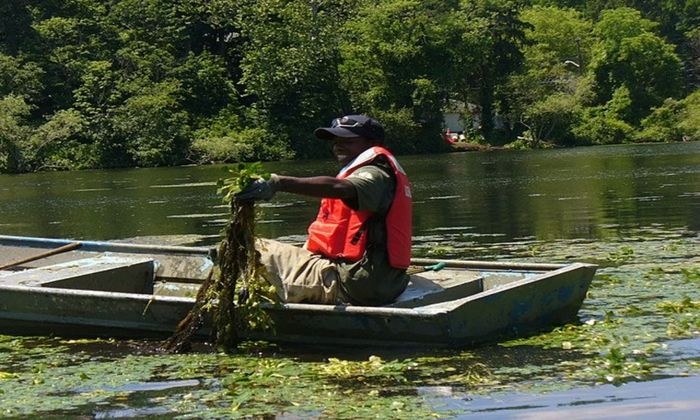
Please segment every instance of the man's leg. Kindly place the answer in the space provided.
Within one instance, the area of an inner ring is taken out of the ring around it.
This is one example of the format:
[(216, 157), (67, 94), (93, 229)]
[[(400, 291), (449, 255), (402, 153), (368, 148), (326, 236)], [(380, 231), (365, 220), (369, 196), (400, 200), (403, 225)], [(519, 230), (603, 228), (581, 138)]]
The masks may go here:
[(269, 280), (275, 287), (283, 302), (297, 303), (302, 302), (328, 304), (336, 304), (340, 302), (341, 293), (336, 265), (330, 261), (310, 252), (303, 248), (267, 239), (257, 238), (256, 243), (256, 249), (261, 253), (261, 263), (267, 268)]

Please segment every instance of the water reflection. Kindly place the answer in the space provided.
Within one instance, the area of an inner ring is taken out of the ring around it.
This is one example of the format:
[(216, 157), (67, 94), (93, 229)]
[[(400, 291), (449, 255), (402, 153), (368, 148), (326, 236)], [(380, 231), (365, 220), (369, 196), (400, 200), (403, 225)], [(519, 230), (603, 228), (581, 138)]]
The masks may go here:
[[(406, 156), (401, 159), (413, 182), (415, 205), (415, 231), (420, 243), (422, 236), (434, 235), (437, 229), (449, 230), (467, 227), (470, 231), (469, 242), (484, 243), (530, 237), (540, 240), (598, 238), (623, 235), (632, 230), (655, 224), (694, 231), (700, 230), (700, 143), (601, 147), (523, 152), (469, 153), (425, 156)], [(93, 239), (97, 240), (174, 234), (217, 235), (225, 218), (225, 210), (215, 192), (215, 180), (226, 175), (220, 166), (94, 171), (0, 176), (0, 231), (5, 234)], [(260, 235), (273, 238), (303, 235), (308, 224), (315, 216), (318, 201), (280, 192), (271, 203), (262, 203)], [(291, 175), (333, 174), (336, 169), (332, 161), (275, 162), (265, 166), (271, 171)]]
[(652, 383), (628, 384), (622, 388), (610, 385), (591, 388), (579, 388), (574, 391), (556, 392), (544, 395), (534, 395), (519, 393), (501, 393), (489, 396), (476, 396), (450, 389), (426, 389), (421, 392), (433, 399), (436, 405), (441, 405), (450, 410), (476, 415), (480, 418), (501, 418), (505, 417), (525, 419), (598, 418), (645, 418), (649, 419), (670, 418), (693, 418), (700, 408), (700, 403), (697, 399), (696, 391), (700, 385), (700, 377), (660, 379)]
[[(481, 259), (516, 259), (527, 262), (586, 261), (601, 266), (579, 315), (582, 324), (509, 343), (500, 343), (471, 350), (411, 352), (383, 355), (376, 349), (306, 349), (296, 352), (279, 346), (262, 353), (251, 350), (232, 357), (205, 353), (177, 356), (139, 354), (138, 345), (115, 353), (121, 344), (70, 343), (51, 338), (47, 343), (24, 338), (0, 336), (0, 403), (6, 415), (86, 415), (92, 417), (182, 416), (223, 418), (232, 416), (300, 418), (341, 417), (429, 418), (434, 413), (458, 417), (601, 417), (606, 416), (689, 417), (700, 408), (697, 395), (699, 365), (697, 287), (700, 276), (700, 143), (688, 144), (601, 147), (536, 152), (482, 153), (405, 157), (401, 160), (413, 179), (416, 200), (415, 247), (418, 254)], [(6, 234), (101, 239), (137, 237), (155, 243), (215, 243), (228, 211), (216, 195), (212, 182), (224, 174), (219, 166), (0, 176), (0, 232)], [(281, 193), (271, 203), (261, 203), (262, 220), (257, 229), (264, 236), (301, 244), (307, 224), (314, 218), (318, 201)], [(377, 353), (387, 360), (410, 358), (416, 363), (384, 376), (339, 381), (321, 374), (331, 356), (360, 362)], [(293, 175), (332, 174), (333, 162), (286, 162), (267, 165), (271, 171)]]

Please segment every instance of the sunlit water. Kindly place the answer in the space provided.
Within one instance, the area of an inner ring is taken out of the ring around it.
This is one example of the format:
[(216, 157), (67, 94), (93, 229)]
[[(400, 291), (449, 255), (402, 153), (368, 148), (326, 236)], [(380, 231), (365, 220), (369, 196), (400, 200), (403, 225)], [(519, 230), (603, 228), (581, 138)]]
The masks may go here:
[[(181, 356), (142, 355), (142, 343), (0, 337), (0, 416), (54, 414), (106, 417), (188, 415), (198, 417), (212, 416), (275, 415), (285, 418), (312, 417), (422, 417), (432, 415), (558, 418), (564, 415), (595, 418), (628, 414), (638, 417), (691, 417), (700, 407), (700, 292), (700, 143), (601, 147), (543, 151), (478, 153), (401, 157), (401, 161), (412, 180), (415, 200), (414, 254), (424, 256), (550, 262), (583, 261), (601, 265), (580, 314), (581, 324), (533, 337), (462, 351), (380, 352), (375, 349), (248, 349), (235, 357), (206, 352)], [(99, 240), (134, 238), (139, 241), (202, 244), (215, 244), (227, 213), (215, 191), (215, 181), (227, 174), (218, 166), (0, 176), (0, 230), (2, 234)], [(272, 202), (261, 204), (263, 212), (257, 231), (260, 235), (293, 243), (303, 242), (306, 227), (316, 214), (317, 200), (279, 193)], [(301, 176), (334, 173), (333, 162), (278, 162), (266, 166), (272, 172)], [(371, 354), (379, 354), (385, 362), (368, 366)]]

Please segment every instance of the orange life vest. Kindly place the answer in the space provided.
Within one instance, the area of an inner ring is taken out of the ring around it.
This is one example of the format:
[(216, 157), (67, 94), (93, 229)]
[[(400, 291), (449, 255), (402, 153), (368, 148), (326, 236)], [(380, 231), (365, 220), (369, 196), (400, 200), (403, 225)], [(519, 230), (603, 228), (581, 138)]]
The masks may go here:
[[(323, 198), (317, 218), (308, 228), (309, 234), (306, 247), (311, 252), (321, 254), (332, 259), (341, 259), (353, 262), (361, 259), (367, 247), (367, 222), (375, 213), (368, 211), (358, 211), (349, 207), (341, 199)], [(358, 156), (335, 177), (342, 179), (346, 178), (357, 169), (370, 163), (379, 156), (385, 156), (393, 171), (396, 181), (394, 198), (386, 216), (386, 236), (389, 264), (396, 268), (407, 268), (410, 263), (412, 228), (412, 204), (410, 183), (403, 169), (393, 155), (386, 149), (377, 146), (366, 150)]]

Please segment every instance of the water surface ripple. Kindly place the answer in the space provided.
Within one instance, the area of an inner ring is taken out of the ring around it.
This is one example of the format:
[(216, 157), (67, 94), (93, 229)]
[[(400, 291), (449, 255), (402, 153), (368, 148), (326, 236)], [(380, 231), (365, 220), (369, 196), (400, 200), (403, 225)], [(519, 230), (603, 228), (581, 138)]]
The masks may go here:
[[(198, 353), (178, 356), (152, 355), (141, 342), (0, 336), (0, 416), (176, 417), (385, 418), (467, 417), (600, 418), (632, 415), (643, 418), (689, 418), (700, 409), (700, 294), (700, 143), (598, 147), (526, 152), (469, 153), (432, 156), (405, 156), (400, 159), (412, 179), (415, 203), (414, 251), (417, 256), (537, 262), (589, 261), (601, 266), (579, 316), (581, 322), (534, 336), (463, 350), (441, 351), (294, 348), (249, 344), (238, 355), (226, 356), (204, 346)], [(225, 221), (225, 210), (215, 192), (214, 181), (223, 175), (221, 166), (0, 175), (0, 230), (2, 234), (99, 240), (128, 238), (155, 243), (214, 244)], [(303, 243), (306, 225), (314, 218), (318, 201), (282, 193), (262, 206), (258, 234), (292, 243)], [(266, 164), (270, 171), (290, 175), (334, 174), (333, 162), (309, 161)]]

